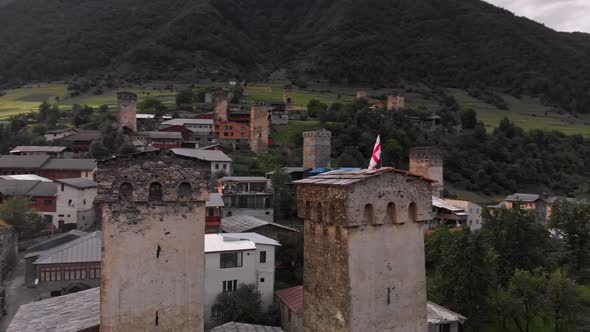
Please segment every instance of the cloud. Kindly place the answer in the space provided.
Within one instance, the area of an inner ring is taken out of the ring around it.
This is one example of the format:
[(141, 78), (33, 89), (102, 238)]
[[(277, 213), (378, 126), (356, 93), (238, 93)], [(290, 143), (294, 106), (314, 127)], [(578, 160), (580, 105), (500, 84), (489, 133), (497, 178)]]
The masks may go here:
[(565, 31), (569, 32), (576, 31), (580, 31), (590, 33), (590, 0), (487, 0), (488, 2), (500, 7), (510, 10), (519, 16), (524, 16), (544, 24), (547, 26), (559, 31)]

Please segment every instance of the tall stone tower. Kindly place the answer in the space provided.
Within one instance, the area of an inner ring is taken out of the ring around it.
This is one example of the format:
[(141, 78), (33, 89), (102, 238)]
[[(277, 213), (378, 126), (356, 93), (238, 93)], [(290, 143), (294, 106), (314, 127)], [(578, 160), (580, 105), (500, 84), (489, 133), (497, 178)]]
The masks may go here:
[(128, 92), (120, 92), (117, 94), (118, 100), (118, 108), (119, 122), (122, 127), (126, 127), (134, 132), (137, 132), (137, 119), (136, 115), (137, 111), (137, 102), (138, 98), (136, 94)]
[(100, 329), (104, 332), (119, 331), (124, 332), (147, 331), (203, 331), (204, 285), (204, 253), (205, 203), (208, 198), (207, 188), (210, 178), (210, 165), (206, 162), (176, 155), (171, 152), (150, 151), (100, 162), (96, 178), (99, 185), (97, 200), (101, 206), (103, 239), (100, 305)]
[(435, 147), (418, 147), (410, 149), (410, 172), (412, 172), (436, 181), (432, 186), (433, 190), (433, 195), (437, 197), (441, 197), (444, 189), (443, 166), (443, 159), (441, 151)]
[(321, 130), (304, 132), (303, 135), (303, 167), (306, 169), (315, 169), (320, 167), (329, 168), (331, 163), (331, 132), (322, 128)]
[(292, 105), (293, 103), (293, 89), (292, 85), (286, 85), (284, 88), (284, 103), (289, 110)]
[(268, 152), (268, 146), (270, 130), (269, 111), (267, 107), (252, 105), (251, 108), (250, 135), (250, 145), (251, 151), (257, 154), (262, 154)]
[(305, 219), (304, 256), (304, 332), (423, 332), (427, 330), (425, 264), (423, 234), (423, 222), (431, 219), (431, 191), (430, 180), (390, 168), (382, 168), (376, 171), (334, 171), (306, 179), (297, 181), (298, 215)]
[(217, 95), (215, 99), (214, 118), (215, 122), (217, 123), (221, 123), (228, 122), (228, 97), (227, 93), (224, 92), (224, 93)]

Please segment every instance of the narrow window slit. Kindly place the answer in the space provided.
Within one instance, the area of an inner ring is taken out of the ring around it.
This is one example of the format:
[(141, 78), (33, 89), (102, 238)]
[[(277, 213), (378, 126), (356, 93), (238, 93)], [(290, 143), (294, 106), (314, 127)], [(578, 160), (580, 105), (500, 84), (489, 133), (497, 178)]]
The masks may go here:
[(155, 324), (155, 326), (158, 326), (159, 324), (159, 315), (158, 311), (156, 311)]
[(158, 259), (160, 256), (161, 250), (162, 252), (160, 245), (157, 246), (157, 250), (156, 255)]

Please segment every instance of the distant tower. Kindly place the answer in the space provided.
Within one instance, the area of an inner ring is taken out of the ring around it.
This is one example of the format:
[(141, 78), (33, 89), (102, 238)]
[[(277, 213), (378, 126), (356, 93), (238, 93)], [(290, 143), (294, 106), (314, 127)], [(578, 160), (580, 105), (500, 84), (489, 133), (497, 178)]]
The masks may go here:
[(398, 95), (396, 96), (392, 95), (388, 95), (387, 102), (387, 110), (390, 111), (397, 110), (401, 110), (405, 108), (405, 97), (403, 96)]
[(216, 96), (215, 100), (214, 119), (216, 123), (221, 123), (228, 122), (228, 96), (225, 92), (221, 94)]
[(322, 128), (321, 130), (304, 132), (303, 135), (303, 166), (305, 169), (328, 168), (330, 167), (331, 155), (331, 132)]
[(207, 188), (210, 178), (210, 166), (207, 162), (158, 151), (150, 151), (100, 162), (96, 176), (98, 184), (98, 201), (101, 207), (103, 239), (100, 314), (100, 330), (104, 332), (119, 331), (203, 331), (204, 285), (204, 251), (205, 203), (208, 198)]
[(137, 110), (137, 102), (138, 98), (136, 94), (128, 92), (120, 92), (117, 94), (118, 100), (118, 108), (119, 122), (122, 127), (126, 127), (134, 132), (137, 132), (137, 120), (136, 116)]
[(286, 106), (288, 111), (291, 107), (293, 103), (293, 87), (290, 85), (286, 85), (284, 88), (284, 103)]
[(298, 214), (304, 220), (304, 332), (423, 332), (427, 330), (426, 304), (426, 289), (423, 222), (431, 219), (431, 181), (390, 168), (383, 168), (377, 171), (334, 171), (295, 182), (297, 186)]
[(251, 105), (251, 109), (250, 132), (250, 145), (251, 151), (257, 154), (263, 154), (268, 152), (269, 138), (270, 129), (269, 114), (268, 108), (255, 105)]
[(443, 166), (443, 159), (441, 151), (437, 148), (433, 147), (418, 147), (410, 149), (410, 172), (418, 174), (436, 181), (438, 181), (432, 185), (434, 196), (441, 197), (444, 189)]

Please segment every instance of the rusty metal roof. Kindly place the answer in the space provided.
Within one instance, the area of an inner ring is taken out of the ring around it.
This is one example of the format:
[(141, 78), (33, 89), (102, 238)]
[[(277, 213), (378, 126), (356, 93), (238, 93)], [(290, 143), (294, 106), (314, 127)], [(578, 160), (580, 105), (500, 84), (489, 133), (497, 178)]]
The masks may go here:
[(361, 182), (367, 179), (380, 176), (386, 173), (396, 173), (411, 177), (418, 178), (432, 183), (437, 181), (409, 172), (388, 167), (375, 170), (369, 170), (365, 169), (361, 170), (338, 170), (332, 171), (308, 178), (292, 182), (299, 185), (302, 184), (332, 185), (339, 186), (337, 185), (345, 186)]
[(298, 286), (286, 289), (275, 292), (280, 301), (284, 303), (288, 306), (290, 310), (297, 314), (303, 313), (304, 309), (304, 291), (303, 286)]

